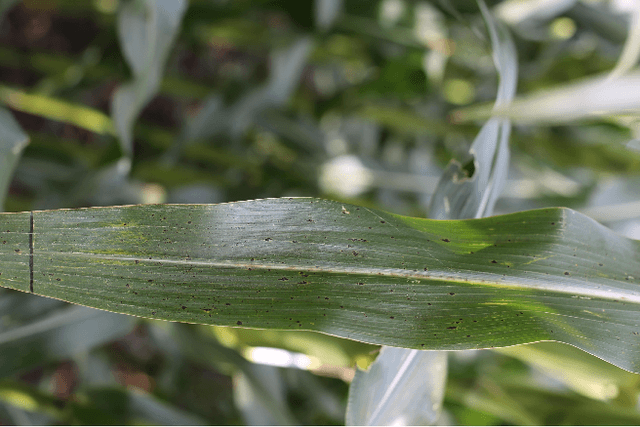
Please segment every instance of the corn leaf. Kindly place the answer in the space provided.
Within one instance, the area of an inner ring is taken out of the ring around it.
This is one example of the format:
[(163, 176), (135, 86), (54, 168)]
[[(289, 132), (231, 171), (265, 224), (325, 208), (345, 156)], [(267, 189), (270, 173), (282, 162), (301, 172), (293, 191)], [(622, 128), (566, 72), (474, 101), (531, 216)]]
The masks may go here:
[(480, 219), (442, 221), (405, 217), (357, 206), (316, 199), (295, 198), (262, 200), (215, 205), (144, 205), (0, 214), (0, 286), (102, 309), (137, 316), (182, 322), (243, 327), (317, 331), (359, 341), (409, 348), (446, 350), (496, 347), (545, 340), (566, 342), (631, 372), (640, 372), (640, 243), (618, 235), (585, 216), (566, 208), (542, 209)]

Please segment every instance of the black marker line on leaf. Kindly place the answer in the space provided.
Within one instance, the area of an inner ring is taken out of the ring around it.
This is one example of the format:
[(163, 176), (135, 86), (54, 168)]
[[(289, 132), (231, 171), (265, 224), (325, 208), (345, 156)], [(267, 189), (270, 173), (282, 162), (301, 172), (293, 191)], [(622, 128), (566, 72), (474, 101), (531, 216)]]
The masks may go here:
[(33, 251), (33, 242), (34, 224), (34, 220), (33, 213), (31, 210), (30, 215), (30, 227), (28, 236), (29, 248), (29, 258), (30, 280), (30, 284), (29, 288), (31, 293), (35, 292), (34, 291), (33, 286), (34, 276)]

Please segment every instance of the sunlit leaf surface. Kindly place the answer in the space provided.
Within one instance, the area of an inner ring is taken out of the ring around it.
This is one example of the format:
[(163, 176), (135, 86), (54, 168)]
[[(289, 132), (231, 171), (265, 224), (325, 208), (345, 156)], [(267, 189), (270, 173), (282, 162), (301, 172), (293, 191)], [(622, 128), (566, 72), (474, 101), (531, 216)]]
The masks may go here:
[(628, 370), (640, 372), (640, 286), (640, 243), (617, 235), (585, 216), (567, 209), (543, 209), (475, 220), (441, 221), (411, 218), (325, 200), (300, 198), (263, 200), (215, 205), (155, 205), (28, 212), (2, 215), (0, 286), (21, 290), (116, 312), (174, 321), (259, 328), (313, 330), (366, 342), (421, 349), (461, 349), (501, 346), (543, 340), (564, 341)]

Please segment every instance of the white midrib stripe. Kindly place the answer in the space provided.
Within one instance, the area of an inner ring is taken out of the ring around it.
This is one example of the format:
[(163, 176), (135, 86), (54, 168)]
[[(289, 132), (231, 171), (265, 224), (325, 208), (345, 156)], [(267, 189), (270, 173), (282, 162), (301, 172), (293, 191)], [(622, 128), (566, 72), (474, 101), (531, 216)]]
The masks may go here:
[[(227, 261), (181, 259), (150, 258), (79, 252), (68, 252), (40, 251), (36, 250), (36, 255), (60, 255), (112, 261), (181, 265), (212, 268), (270, 270), (293, 271), (305, 271), (335, 274), (358, 275), (373, 277), (396, 277), (406, 279), (443, 281), (463, 285), (518, 290), (528, 290), (549, 292), (577, 297), (586, 297), (640, 304), (640, 292), (636, 292), (600, 284), (598, 290), (593, 286), (585, 287), (589, 282), (576, 280), (576, 285), (572, 285), (565, 282), (555, 285), (548, 281), (518, 277), (512, 277), (483, 272), (479, 273), (471, 271), (457, 274), (449, 271), (430, 270), (426, 271), (409, 271), (401, 269), (366, 267), (346, 267), (341, 265), (331, 266), (307, 265), (290, 265)], [(33, 268), (37, 271), (37, 265)]]

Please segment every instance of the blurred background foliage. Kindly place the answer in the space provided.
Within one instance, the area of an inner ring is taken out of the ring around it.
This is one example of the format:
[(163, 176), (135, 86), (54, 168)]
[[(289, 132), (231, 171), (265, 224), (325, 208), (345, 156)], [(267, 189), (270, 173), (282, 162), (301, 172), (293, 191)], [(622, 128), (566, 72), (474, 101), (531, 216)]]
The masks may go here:
[[(192, 0), (187, 3), (110, 0), (4, 0), (0, 2), (0, 100), (6, 110), (0, 111), (0, 189), (5, 211), (138, 203), (209, 203), (282, 196), (323, 197), (415, 216), (425, 216), (430, 198), (447, 163), (454, 158), (466, 164), (468, 148), (483, 122), (453, 124), (453, 110), (496, 99), (497, 81), (489, 40), (476, 3), (463, 0), (418, 1), (414, 0)], [(375, 358), (377, 347), (313, 333), (265, 331), (173, 324), (123, 316), (0, 289), (0, 424), (343, 424), (348, 387), (357, 366), (365, 367)], [(441, 424), (484, 425), (525, 424), (640, 424), (640, 378), (565, 345), (546, 343), (498, 350), (452, 352)], [(509, 178), (495, 214), (549, 206), (576, 208), (627, 237), (640, 238), (640, 157), (637, 119), (632, 115), (599, 117), (568, 124), (515, 124)], [(494, 14), (512, 31), (519, 57), (519, 95), (553, 87), (614, 69), (632, 27), (634, 2), (597, 0), (516, 1), (487, 1)]]

